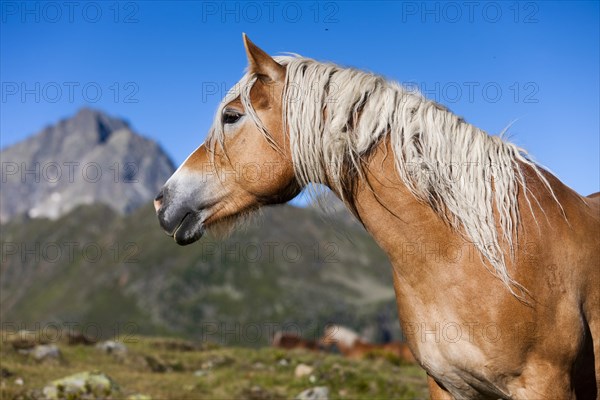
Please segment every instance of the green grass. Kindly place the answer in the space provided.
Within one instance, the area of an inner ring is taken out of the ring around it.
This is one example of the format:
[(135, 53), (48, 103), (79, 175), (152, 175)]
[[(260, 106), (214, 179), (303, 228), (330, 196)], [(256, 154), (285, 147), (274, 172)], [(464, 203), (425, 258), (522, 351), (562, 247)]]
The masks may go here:
[[(263, 400), (293, 398), (306, 389), (316, 386), (328, 386), (331, 399), (404, 399), (427, 398), (426, 374), (418, 367), (411, 365), (400, 365), (381, 358), (356, 361), (346, 359), (338, 355), (297, 350), (289, 351), (272, 348), (258, 348), (218, 347), (189, 350), (178, 349), (179, 345), (189, 343), (180, 340), (143, 337), (136, 337), (128, 344), (128, 355), (121, 357), (104, 354), (92, 346), (69, 346), (65, 343), (58, 343), (62, 353), (62, 360), (39, 363), (16, 351), (8, 343), (2, 343), (0, 351), (2, 368), (10, 372), (11, 376), (1, 378), (1, 399), (29, 398), (51, 381), (82, 371), (101, 371), (111, 377), (121, 388), (117, 398), (124, 398), (133, 394), (143, 394), (155, 399), (228, 399), (239, 398)], [(300, 362), (314, 367), (313, 376), (295, 377), (295, 368)], [(25, 384), (20, 386), (15, 383), (16, 378), (22, 378)], [(165, 371), (155, 373), (152, 369)], [(195, 371), (202, 371), (198, 377)]]

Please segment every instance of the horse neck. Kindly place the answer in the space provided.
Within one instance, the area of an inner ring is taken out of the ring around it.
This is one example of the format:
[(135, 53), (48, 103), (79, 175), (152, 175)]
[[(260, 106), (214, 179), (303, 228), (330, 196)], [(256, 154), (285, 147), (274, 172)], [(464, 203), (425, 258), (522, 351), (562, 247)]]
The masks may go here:
[(416, 285), (423, 280), (423, 276), (429, 274), (436, 265), (435, 257), (424, 257), (429, 252), (438, 252), (440, 244), (455, 243), (462, 246), (465, 241), (437, 215), (431, 207), (418, 201), (399, 178), (395, 168), (393, 153), (388, 141), (384, 141), (373, 152), (366, 166), (363, 179), (360, 179), (356, 186), (350, 207), (355, 209), (356, 215), (365, 227), (387, 254), (394, 267), (396, 273)]
[[(461, 296), (482, 295), (487, 291), (506, 297), (512, 296), (501, 281), (482, 264), (482, 257), (476, 246), (449, 225), (428, 205), (417, 200), (398, 176), (391, 146), (385, 139), (374, 149), (365, 166), (363, 176), (355, 185), (350, 206), (364, 226), (387, 254), (393, 266), (393, 276), (400, 313), (407, 308), (417, 311), (416, 307), (436, 303), (439, 309), (448, 306), (435, 294), (435, 288), (460, 288)], [(525, 199), (523, 191), (517, 195), (522, 218), (519, 227), (519, 236), (535, 242), (535, 252), (530, 248), (516, 248), (515, 259), (542, 259), (547, 250), (543, 250), (551, 235), (566, 234), (570, 228), (558, 203), (539, 178), (524, 165), (528, 191), (536, 198)], [(545, 174), (572, 225), (583, 225), (587, 217), (578, 208), (582, 203), (581, 198), (552, 175)], [(533, 280), (544, 271), (534, 271), (537, 265), (527, 265), (520, 270), (513, 264), (507, 265), (509, 274), (529, 287), (534, 287)], [(506, 254), (510, 254), (506, 244), (501, 243)], [(415, 317), (407, 314), (406, 318)]]

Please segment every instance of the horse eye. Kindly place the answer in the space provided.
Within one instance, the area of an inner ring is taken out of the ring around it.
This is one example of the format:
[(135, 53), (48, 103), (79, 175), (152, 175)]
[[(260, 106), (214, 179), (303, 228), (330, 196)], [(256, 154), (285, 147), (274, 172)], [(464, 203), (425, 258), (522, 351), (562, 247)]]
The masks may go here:
[(237, 122), (242, 116), (242, 114), (236, 111), (228, 109), (227, 109), (223, 111), (223, 123), (226, 124), (233, 124)]

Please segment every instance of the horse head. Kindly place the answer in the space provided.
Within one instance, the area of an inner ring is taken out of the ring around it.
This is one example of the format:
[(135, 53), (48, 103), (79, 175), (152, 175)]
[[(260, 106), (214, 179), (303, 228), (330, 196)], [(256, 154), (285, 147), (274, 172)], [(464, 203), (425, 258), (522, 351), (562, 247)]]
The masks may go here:
[(231, 227), (235, 221), (264, 205), (282, 203), (294, 198), (301, 189), (295, 177), (289, 150), (289, 143), (284, 136), (282, 105), (282, 95), (285, 83), (286, 68), (255, 45), (244, 34), (244, 43), (248, 60), (248, 72), (223, 100), (219, 108), (206, 142), (198, 147), (183, 163), (165, 184), (153, 202), (162, 228), (182, 246), (197, 241), (207, 229)]

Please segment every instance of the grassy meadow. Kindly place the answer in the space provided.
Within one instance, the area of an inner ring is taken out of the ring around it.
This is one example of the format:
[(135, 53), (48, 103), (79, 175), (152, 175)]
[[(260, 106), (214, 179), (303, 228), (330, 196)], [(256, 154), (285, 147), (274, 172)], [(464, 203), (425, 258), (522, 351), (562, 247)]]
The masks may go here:
[[(59, 358), (40, 361), (14, 348), (4, 334), (1, 349), (1, 399), (28, 399), (43, 398), (42, 389), (51, 381), (85, 371), (99, 371), (109, 376), (119, 387), (105, 398), (141, 399), (251, 399), (258, 400), (294, 398), (304, 390), (319, 386), (328, 387), (329, 399), (411, 399), (427, 397), (426, 376), (418, 366), (404, 365), (392, 358), (376, 358), (361, 360), (350, 360), (336, 354), (303, 350), (286, 350), (266, 347), (255, 349), (239, 347), (201, 346), (184, 340), (149, 337), (136, 337), (129, 340), (126, 354), (107, 354), (94, 346), (82, 345), (69, 345), (65, 342), (56, 343), (61, 353)], [(296, 372), (299, 364), (307, 365), (309, 373), (299, 376)]]

